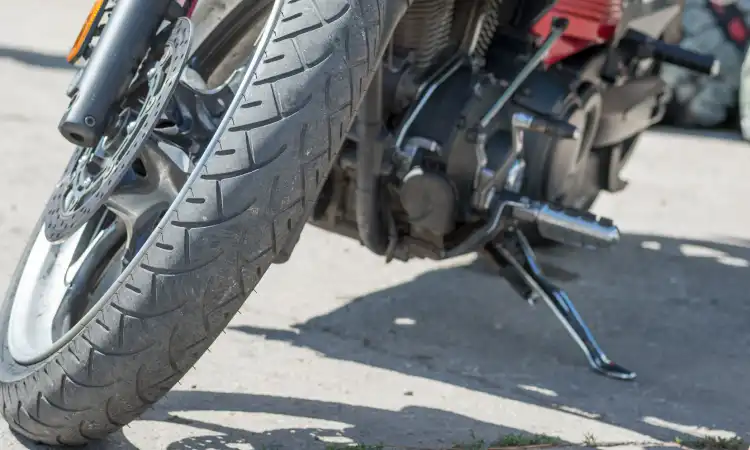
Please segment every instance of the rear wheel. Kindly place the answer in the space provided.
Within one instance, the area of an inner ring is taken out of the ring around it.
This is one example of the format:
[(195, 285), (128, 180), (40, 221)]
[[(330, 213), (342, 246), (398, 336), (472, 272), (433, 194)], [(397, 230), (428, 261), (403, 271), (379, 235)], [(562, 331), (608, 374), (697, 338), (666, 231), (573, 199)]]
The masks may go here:
[[(590, 85), (582, 85), (579, 95), (572, 96), (566, 109), (565, 120), (574, 125), (581, 131), (581, 139), (563, 139), (540, 135), (527, 136), (527, 177), (525, 181), (525, 194), (533, 198), (567, 207), (588, 210), (592, 205), (598, 195), (600, 187), (598, 178), (597, 153), (591, 148), (598, 129), (602, 111), (602, 97), (598, 90)], [(557, 245), (540, 236), (535, 226), (529, 226), (524, 231), (531, 243), (535, 246)]]
[[(151, 134), (103, 206), (86, 212), (86, 224), (73, 234), (60, 225), (60, 241), (53, 244), (46, 239), (43, 219), (36, 225), (0, 310), (0, 389), (3, 415), (14, 430), (38, 442), (71, 446), (102, 438), (133, 420), (168, 390), (190, 369), (228, 323), (270, 265), (303, 226), (338, 151), (380, 55), (385, 12), (377, 2), (337, 0), (322, 2), (283, 0), (267, 10), (270, 19), (257, 44), (258, 52), (249, 65), (253, 72), (234, 87), (237, 95), (215, 137), (203, 152), (176, 151)], [(198, 72), (212, 84), (236, 62), (246, 61), (257, 38), (246, 33), (253, 28), (245, 22), (235, 40), (219, 40), (211, 50), (209, 33), (195, 53)], [(113, 173), (118, 164), (106, 161), (93, 170), (88, 163), (105, 152), (80, 150), (73, 157), (68, 172), (81, 182), (74, 191), (63, 189), (62, 199), (47, 209), (52, 213), (70, 207), (81, 211), (106, 189), (88, 187), (100, 182), (101, 166)], [(176, 136), (181, 124), (163, 122), (160, 136)], [(76, 159), (82, 152), (90, 157), (85, 165)]]

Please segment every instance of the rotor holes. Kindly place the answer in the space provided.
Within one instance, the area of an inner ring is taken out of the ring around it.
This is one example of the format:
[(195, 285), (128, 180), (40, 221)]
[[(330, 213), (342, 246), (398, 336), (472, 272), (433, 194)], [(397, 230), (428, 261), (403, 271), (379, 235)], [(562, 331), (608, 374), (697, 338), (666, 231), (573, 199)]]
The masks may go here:
[(158, 121), (157, 125), (153, 128), (158, 131), (161, 131), (166, 130), (172, 128), (177, 128), (178, 126), (176, 122), (172, 120), (168, 119), (163, 119)]
[(260, 278), (262, 275), (262, 270), (260, 266), (259, 266), (257, 267), (256, 268), (256, 275)]
[(320, 182), (320, 174), (319, 169), (316, 169), (315, 174), (315, 180), (317, 186)]

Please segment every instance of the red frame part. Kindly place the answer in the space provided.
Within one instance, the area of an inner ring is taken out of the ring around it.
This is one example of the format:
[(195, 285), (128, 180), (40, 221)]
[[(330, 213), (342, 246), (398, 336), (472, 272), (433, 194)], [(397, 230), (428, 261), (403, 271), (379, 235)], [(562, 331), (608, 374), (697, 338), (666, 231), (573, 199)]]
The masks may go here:
[(536, 23), (532, 27), (532, 33), (541, 39), (545, 38), (550, 34), (553, 17), (563, 17), (569, 19), (569, 26), (558, 41), (551, 48), (544, 61), (545, 65), (551, 65), (577, 53), (593, 45), (605, 43), (611, 40), (622, 17), (622, 0), (558, 0), (554, 6)]
[(186, 17), (190, 18), (192, 15), (198, 2), (198, 0), (184, 0), (186, 1), (188, 5)]

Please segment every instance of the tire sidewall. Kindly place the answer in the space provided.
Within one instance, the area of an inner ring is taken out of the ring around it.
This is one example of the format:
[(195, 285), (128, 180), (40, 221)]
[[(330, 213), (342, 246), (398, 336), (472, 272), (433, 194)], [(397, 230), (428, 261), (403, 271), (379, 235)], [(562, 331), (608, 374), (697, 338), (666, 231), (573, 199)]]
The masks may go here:
[[(18, 381), (37, 371), (48, 363), (57, 355), (53, 355), (46, 359), (38, 363), (26, 366), (18, 364), (13, 358), (10, 353), (8, 342), (8, 335), (9, 325), (14, 298), (16, 294), (25, 265), (23, 264), (18, 264), (10, 281), (0, 309), (0, 383), (10, 383)], [(26, 261), (33, 247), (36, 237), (41, 231), (44, 224), (44, 219), (42, 215), (33, 228), (30, 236), (19, 260), (20, 261)]]
[[(90, 326), (93, 319), (88, 323), (58, 351), (38, 363), (27, 365), (19, 364), (11, 355), (8, 344), (8, 331), (13, 303), (25, 266), (22, 262), (27, 261), (37, 236), (44, 225), (43, 215), (34, 226), (11, 279), (0, 307), (0, 383), (14, 383), (38, 372), (53, 361), (78, 339), (83, 332)], [(191, 53), (197, 49), (211, 30), (217, 27), (233, 10), (249, 0), (222, 0), (218, 2), (200, 2), (193, 15), (197, 22), (193, 22), (193, 31), (195, 38), (191, 49)], [(102, 298), (98, 302), (97, 307), (100, 309), (106, 306), (122, 286), (116, 284), (109, 288)], [(132, 268), (128, 267), (123, 273), (129, 272)], [(143, 247), (142, 252), (148, 250)]]

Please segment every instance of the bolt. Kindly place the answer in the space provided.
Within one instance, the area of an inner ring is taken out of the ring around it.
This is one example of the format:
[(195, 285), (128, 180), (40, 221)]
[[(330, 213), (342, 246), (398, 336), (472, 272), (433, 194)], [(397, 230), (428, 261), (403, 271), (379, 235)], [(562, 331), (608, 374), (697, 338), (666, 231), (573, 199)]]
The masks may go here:
[(96, 124), (96, 119), (92, 116), (86, 116), (84, 119), (84, 121), (85, 125), (91, 128), (93, 128)]
[(482, 93), (482, 86), (480, 82), (477, 82), (473, 87), (473, 92), (475, 96), (480, 97), (481, 97)]

